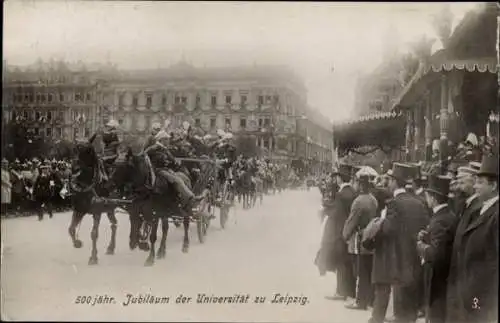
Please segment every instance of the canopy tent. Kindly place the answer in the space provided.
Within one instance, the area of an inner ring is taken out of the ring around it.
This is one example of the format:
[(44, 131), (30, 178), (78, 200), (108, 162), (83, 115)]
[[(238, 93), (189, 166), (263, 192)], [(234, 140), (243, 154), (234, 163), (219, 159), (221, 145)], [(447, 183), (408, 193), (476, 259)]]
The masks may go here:
[(445, 48), (440, 50), (435, 53), (425, 62), (421, 63), (417, 71), (405, 88), (396, 99), (392, 109), (409, 106), (415, 102), (423, 93), (430, 82), (438, 77), (444, 72), (473, 72), (497, 74), (500, 70), (496, 50), (496, 44), (498, 40), (497, 29), (497, 19), (498, 9), (496, 3), (487, 3), (485, 4), (479, 4), (477, 8), (467, 13), (466, 15), (456, 28), (450, 38)]
[(376, 149), (388, 150), (401, 147), (404, 143), (405, 119), (403, 115), (392, 112), (384, 112), (375, 114), (363, 116), (355, 120), (348, 121), (334, 126), (334, 141), (340, 152), (348, 152), (357, 148), (370, 146)]

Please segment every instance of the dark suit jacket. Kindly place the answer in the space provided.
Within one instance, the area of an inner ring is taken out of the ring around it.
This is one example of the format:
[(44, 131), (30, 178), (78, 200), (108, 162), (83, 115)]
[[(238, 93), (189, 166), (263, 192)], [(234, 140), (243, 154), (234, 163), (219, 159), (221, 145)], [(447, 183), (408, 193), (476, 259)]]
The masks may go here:
[(328, 244), (332, 246), (332, 256), (331, 260), (334, 267), (343, 262), (347, 259), (348, 255), (347, 245), (343, 238), (342, 232), (345, 222), (349, 216), (352, 203), (356, 197), (354, 189), (350, 186), (345, 186), (335, 194), (335, 198), (330, 208), (327, 209), (327, 214), (328, 216), (323, 237), (323, 244)]
[(387, 204), (387, 214), (381, 228), (380, 237), (375, 247), (373, 268), (372, 275), (372, 282), (407, 286), (415, 283), (416, 279), (421, 273), (421, 268), (420, 259), (417, 253), (416, 244), (416, 240), (418, 232), (426, 227), (429, 222), (427, 212), (423, 204), (412, 194), (405, 192), (398, 195)]
[(446, 316), (445, 312), (446, 308), (446, 297), (447, 281), (456, 226), (456, 215), (446, 206), (433, 215), (430, 220), (427, 230), (429, 234), (428, 242), (418, 244), (418, 249), (420, 256), (424, 258), (427, 265), (426, 271), (432, 269), (431, 291), (430, 295), (431, 317), (439, 322), (444, 322)]
[(461, 285), (462, 275), (459, 275), (458, 270), (459, 266), (458, 262), (460, 258), (460, 251), (462, 248), (464, 234), (471, 221), (473, 215), (477, 216), (482, 204), (477, 197), (468, 206), (464, 204), (457, 214), (457, 222), (455, 235), (453, 243), (452, 253), (448, 278), (447, 283), (447, 321), (458, 321), (460, 317), (464, 317), (465, 313), (463, 308), (463, 304), (461, 304), (461, 298), (459, 292), (462, 288)]
[(38, 176), (38, 177), (34, 185), (34, 189), (33, 192), (36, 200), (37, 200), (41, 202), (45, 202), (49, 200), (51, 198), (55, 191), (54, 187), (51, 187), (50, 182), (51, 181), (53, 181), (55, 185), (57, 181), (57, 180), (56, 176), (54, 174), (50, 174), (46, 176)]
[(457, 227), (453, 249), (453, 254), (449, 277), (448, 292), (448, 299), (447, 322), (468, 322), (472, 323), (493, 322), (498, 319), (498, 256), (499, 250), (498, 201), (481, 215), (480, 211), (482, 204), (476, 201), (464, 213)]

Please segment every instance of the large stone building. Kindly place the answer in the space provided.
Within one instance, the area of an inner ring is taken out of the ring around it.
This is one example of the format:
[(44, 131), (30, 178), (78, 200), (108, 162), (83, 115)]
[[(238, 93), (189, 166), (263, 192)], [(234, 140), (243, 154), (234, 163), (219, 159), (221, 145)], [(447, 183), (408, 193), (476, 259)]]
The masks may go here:
[(218, 68), (197, 68), (185, 62), (181, 62), (167, 69), (122, 71), (102, 85), (101, 94), (101, 123), (111, 118), (117, 119), (127, 133), (143, 135), (149, 132), (152, 124), (170, 119), (175, 127), (186, 121), (208, 133), (215, 134), (217, 129), (223, 129), (239, 135), (252, 138), (265, 156), (274, 159), (312, 158), (316, 156), (319, 161), (324, 162), (331, 161), (331, 126), (308, 107), (306, 90), (300, 79), (288, 68), (279, 66), (261, 66)]
[(4, 61), (4, 76), (2, 94), (3, 123), (12, 122), (22, 123), (36, 136), (47, 139), (62, 139), (73, 140), (79, 137), (87, 137), (99, 127), (98, 116), (98, 89), (99, 80), (106, 68), (102, 66), (86, 66), (82, 63), (72, 64), (61, 62), (43, 62), (39, 60), (36, 64), (24, 68), (8, 66)]
[(18, 68), (7, 68), (6, 79), (4, 83), (4, 119), (25, 122), (37, 133), (46, 137), (73, 140), (79, 137), (88, 137), (110, 118), (118, 120), (125, 133), (144, 137), (150, 130), (153, 123), (170, 119), (175, 127), (186, 121), (208, 133), (214, 134), (217, 129), (223, 129), (244, 137), (252, 138), (260, 149), (261, 154), (273, 159), (289, 160), (299, 158), (314, 160), (319, 164), (331, 163), (333, 142), (331, 125), (324, 117), (308, 107), (306, 90), (302, 82), (290, 69), (280, 66), (261, 66), (213, 68), (197, 68), (183, 61), (166, 69), (140, 70), (119, 70), (110, 66), (70, 66), (61, 62), (39, 63), (22, 70)]

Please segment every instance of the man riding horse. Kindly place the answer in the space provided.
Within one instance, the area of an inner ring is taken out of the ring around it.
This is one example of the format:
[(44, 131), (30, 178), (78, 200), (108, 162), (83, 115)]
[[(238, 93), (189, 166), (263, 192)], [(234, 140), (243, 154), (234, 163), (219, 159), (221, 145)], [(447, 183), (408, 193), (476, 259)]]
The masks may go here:
[(89, 143), (93, 144), (98, 135), (102, 135), (102, 141), (104, 145), (103, 154), (99, 160), (100, 174), (102, 176), (102, 180), (107, 181), (109, 177), (110, 171), (112, 167), (118, 156), (118, 149), (120, 142), (117, 131), (119, 124), (116, 120), (112, 119), (106, 124), (106, 128), (102, 131), (98, 131), (89, 139)]
[(178, 164), (174, 156), (170, 152), (168, 147), (160, 142), (162, 140), (166, 140), (169, 138), (169, 134), (163, 129), (159, 123), (154, 123), (152, 127), (152, 131), (145, 144), (144, 150), (150, 158), (152, 164), (156, 170), (157, 176), (161, 177), (168, 183), (173, 185), (179, 194), (184, 205), (188, 207), (193, 207), (195, 203), (199, 202), (203, 199), (203, 195), (196, 196), (186, 184), (182, 178), (172, 170), (172, 166)]

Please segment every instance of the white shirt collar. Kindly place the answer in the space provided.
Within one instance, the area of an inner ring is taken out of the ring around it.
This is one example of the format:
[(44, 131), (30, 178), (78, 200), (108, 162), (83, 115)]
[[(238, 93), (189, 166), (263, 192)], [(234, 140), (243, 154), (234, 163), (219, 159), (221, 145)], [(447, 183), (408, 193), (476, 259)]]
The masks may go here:
[(350, 186), (352, 185), (348, 182), (346, 182), (341, 184), (340, 183), (339, 190), (339, 191), (343, 189), (345, 187)]
[(423, 191), (425, 189), (422, 188), (420, 188), (416, 190), (415, 193), (416, 195), (420, 195)]
[(433, 209), (433, 213), (435, 214), (445, 207), (449, 206), (446, 204), (441, 204), (436, 206)]
[(396, 197), (401, 194), (406, 192), (405, 188), (399, 188), (395, 190), (393, 194), (394, 197)]
[(474, 194), (472, 195), (466, 199), (466, 206), (469, 207), (472, 202), (476, 197), (477, 199), (477, 194)]
[(495, 197), (489, 199), (484, 202), (483, 201), (483, 205), (480, 211), (480, 214), (483, 214), (485, 212), (498, 201), (499, 197), (497, 194)]

